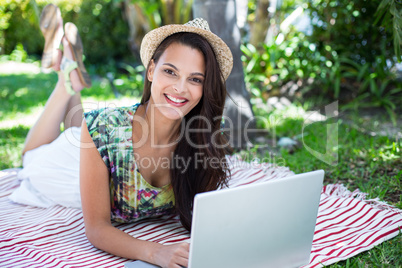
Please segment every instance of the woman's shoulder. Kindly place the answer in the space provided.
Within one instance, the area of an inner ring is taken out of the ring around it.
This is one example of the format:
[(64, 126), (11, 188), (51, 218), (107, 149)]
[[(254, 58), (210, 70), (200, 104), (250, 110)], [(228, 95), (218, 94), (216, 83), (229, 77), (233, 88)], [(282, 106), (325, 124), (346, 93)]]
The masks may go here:
[(88, 112), (84, 113), (84, 116), (88, 125), (92, 124), (101, 125), (113, 126), (118, 126), (131, 125), (132, 119), (135, 112), (139, 104), (134, 105), (125, 107), (108, 107), (92, 110)]

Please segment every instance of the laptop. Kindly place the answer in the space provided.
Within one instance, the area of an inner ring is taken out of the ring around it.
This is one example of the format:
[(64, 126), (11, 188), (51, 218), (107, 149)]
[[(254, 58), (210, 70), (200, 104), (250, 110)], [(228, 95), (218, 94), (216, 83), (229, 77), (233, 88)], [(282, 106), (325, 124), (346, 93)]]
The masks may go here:
[[(240, 268), (298, 267), (309, 263), (310, 255), (324, 176), (323, 169), (284, 178), (227, 189), (197, 194), (194, 199), (193, 218), (190, 243), (189, 264), (188, 268), (209, 268), (220, 267)], [(124, 265), (128, 268), (159, 267), (142, 261), (135, 261)]]

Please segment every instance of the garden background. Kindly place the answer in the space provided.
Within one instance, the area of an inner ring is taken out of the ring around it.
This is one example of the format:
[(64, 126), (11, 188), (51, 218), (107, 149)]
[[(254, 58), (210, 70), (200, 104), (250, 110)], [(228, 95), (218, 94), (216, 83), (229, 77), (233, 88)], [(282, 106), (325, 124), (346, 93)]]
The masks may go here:
[[(402, 209), (401, 182), (402, 177), (401, 142), (402, 82), (401, 50), (402, 2), (394, 0), (251, 0), (238, 2), (237, 19), (242, 38), (241, 50), (245, 82), (254, 114), (260, 117), (256, 125), (267, 132), (248, 150), (237, 149), (239, 153), (252, 159), (256, 157), (288, 166), (297, 173), (319, 169), (326, 171), (325, 183), (342, 183), (351, 190), (358, 188), (372, 198), (376, 197)], [(85, 63), (93, 80), (93, 87), (82, 92), (85, 109), (134, 104), (141, 96), (144, 69), (139, 60), (139, 46), (144, 33), (163, 24), (185, 22), (192, 18), (192, 0), (102, 0), (92, 1), (74, 0), (46, 1), (0, 0), (0, 169), (22, 166), (20, 156), (26, 134), (40, 113), (57, 80), (56, 73), (39, 68), (44, 41), (39, 28), (40, 12), (46, 4), (53, 2), (60, 7), (64, 21), (74, 22), (80, 31), (85, 50)], [(329, 267), (402, 267), (402, 234), (368, 251)], [(322, 161), (308, 149), (324, 154), (329, 150), (337, 157), (331, 161)], [(334, 103), (338, 105), (336, 117), (326, 117), (323, 108)], [(333, 135), (326, 130), (336, 131), (336, 143), (328, 149), (327, 138)]]

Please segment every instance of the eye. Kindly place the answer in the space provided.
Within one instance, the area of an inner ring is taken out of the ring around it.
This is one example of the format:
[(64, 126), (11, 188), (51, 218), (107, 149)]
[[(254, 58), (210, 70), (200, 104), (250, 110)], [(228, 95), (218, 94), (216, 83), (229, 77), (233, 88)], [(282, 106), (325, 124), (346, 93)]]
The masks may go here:
[(191, 78), (190, 80), (196, 83), (202, 84), (203, 82), (204, 81), (198, 78)]
[(176, 75), (174, 71), (170, 69), (164, 69), (164, 72), (170, 75), (174, 75), (172, 76)]

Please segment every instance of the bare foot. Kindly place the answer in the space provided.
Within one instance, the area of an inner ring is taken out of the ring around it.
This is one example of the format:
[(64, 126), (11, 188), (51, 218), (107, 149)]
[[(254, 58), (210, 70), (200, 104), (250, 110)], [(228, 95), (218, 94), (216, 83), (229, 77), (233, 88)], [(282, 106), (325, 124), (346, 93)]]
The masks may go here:
[[(76, 92), (78, 92), (85, 88), (84, 87), (84, 86), (80, 79), (77, 69), (74, 69), (70, 74), (70, 78), (73, 90)], [(66, 38), (64, 37), (63, 36), (62, 42), (64, 50), (64, 52), (63, 56), (67, 58), (67, 59), (74, 60), (72, 50)], [(58, 66), (60, 69), (60, 62)]]
[(56, 64), (57, 56), (57, 48), (59, 47), (62, 38), (64, 34), (63, 27), (63, 21), (61, 15), (60, 9), (56, 5), (52, 4), (48, 4), (42, 12), (40, 20), (40, 28), (42, 32), (45, 39), (45, 43), (42, 58), (42, 67), (49, 68)]
[(60, 71), (60, 67), (62, 59), (63, 53), (60, 49), (57, 49), (57, 57), (55, 61), (54, 65), (52, 65), (53, 70), (57, 72)]

